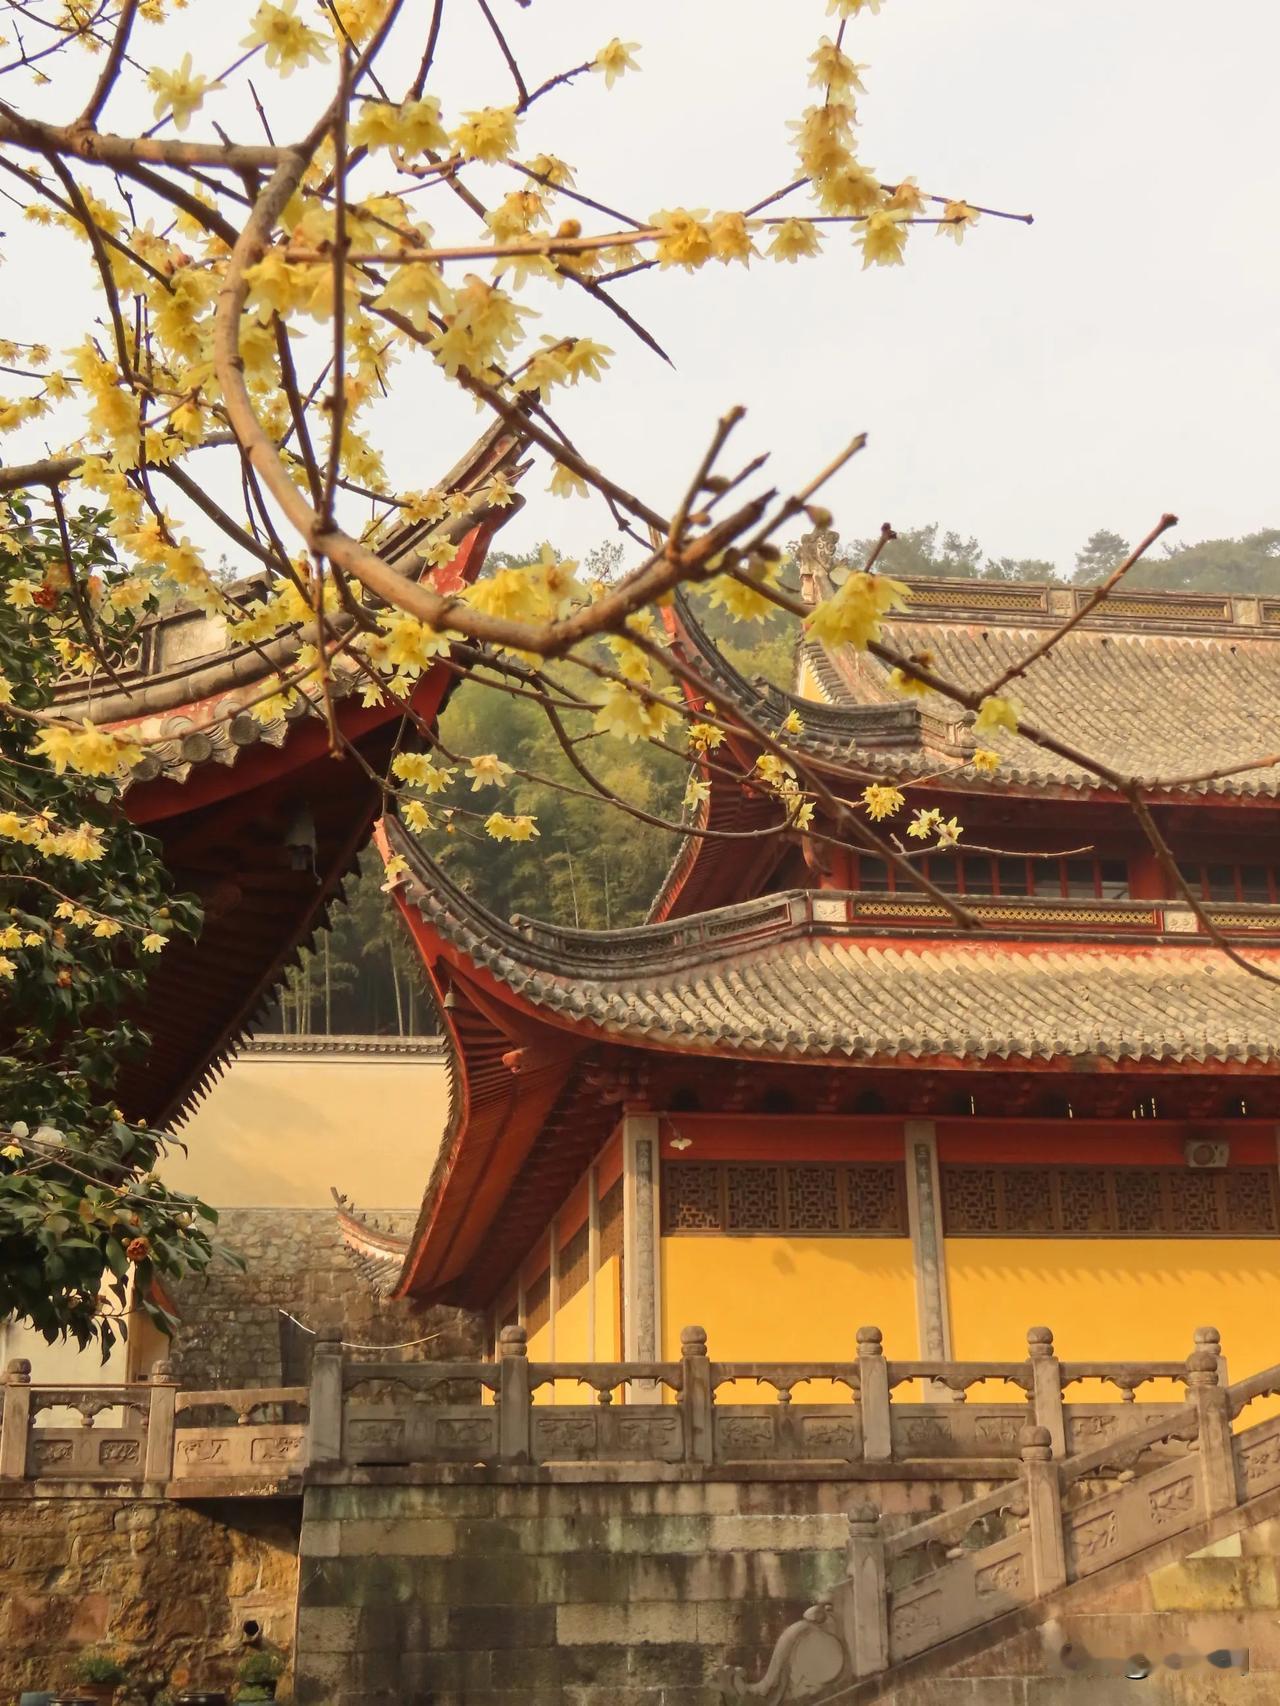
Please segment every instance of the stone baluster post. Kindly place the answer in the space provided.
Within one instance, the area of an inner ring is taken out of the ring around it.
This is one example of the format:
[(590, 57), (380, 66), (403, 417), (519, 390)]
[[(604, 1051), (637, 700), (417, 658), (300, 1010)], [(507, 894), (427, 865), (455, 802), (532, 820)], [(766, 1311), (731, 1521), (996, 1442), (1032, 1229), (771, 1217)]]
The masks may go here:
[(173, 1376), (172, 1365), (165, 1359), (153, 1364), (148, 1382), (149, 1392), (144, 1468), (144, 1479), (149, 1482), (165, 1483), (173, 1477), (174, 1465), (177, 1382)]
[(887, 1363), (883, 1354), (882, 1333), (877, 1326), (862, 1326), (856, 1333), (862, 1430), (863, 1461), (889, 1461), (892, 1457), (890, 1394)]
[(1222, 1351), (1220, 1332), (1213, 1326), (1203, 1326), (1195, 1329), (1193, 1349), (1198, 1350), (1206, 1350), (1212, 1353), (1217, 1360), (1218, 1384), (1224, 1388), (1230, 1384), (1226, 1357)]
[(1028, 1351), (1032, 1384), (1030, 1398), (1035, 1425), (1048, 1430), (1053, 1457), (1061, 1459), (1067, 1455), (1061, 1372), (1061, 1365), (1055, 1354), (1052, 1331), (1046, 1327), (1031, 1327), (1027, 1334)]
[(705, 1328), (697, 1326), (687, 1326), (681, 1329), (682, 1388), (681, 1401), (683, 1416), (685, 1461), (710, 1465), (714, 1457), (713, 1391)]
[(308, 1442), (308, 1464), (313, 1465), (338, 1464), (342, 1460), (343, 1440), (343, 1363), (339, 1329), (330, 1327), (318, 1330), (313, 1350), (309, 1405)]
[(1188, 1356), (1186, 1381), (1189, 1399), (1197, 1411), (1199, 1468), (1204, 1516), (1210, 1517), (1235, 1507), (1239, 1501), (1228, 1393), (1218, 1382), (1218, 1354), (1205, 1344)]
[(1042, 1426), (1028, 1426), (1021, 1431), (1019, 1443), (1028, 1512), (1033, 1590), (1036, 1596), (1050, 1593), (1065, 1585), (1067, 1578), (1059, 1467), (1054, 1460), (1050, 1430)]
[(855, 1679), (883, 1672), (889, 1665), (889, 1624), (884, 1547), (879, 1532), (879, 1511), (867, 1503), (853, 1507), (848, 1514), (847, 1577), (831, 1597), (842, 1624), (841, 1633), (850, 1658)]
[(4, 1379), (2, 1408), (0, 1412), (0, 1480), (20, 1480), (25, 1479), (31, 1410), (31, 1366), (28, 1359), (12, 1359), (7, 1365)]
[(501, 1461), (528, 1464), (532, 1456), (532, 1402), (527, 1354), (527, 1330), (523, 1326), (509, 1325), (502, 1328), (499, 1337), (499, 1456)]

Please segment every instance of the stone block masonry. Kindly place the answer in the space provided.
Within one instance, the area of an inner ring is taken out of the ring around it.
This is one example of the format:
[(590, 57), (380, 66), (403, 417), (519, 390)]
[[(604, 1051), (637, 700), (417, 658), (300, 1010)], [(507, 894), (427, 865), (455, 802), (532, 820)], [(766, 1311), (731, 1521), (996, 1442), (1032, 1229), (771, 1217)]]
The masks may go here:
[(287, 1650), (292, 1647), (297, 1579), (297, 1505), (252, 1501), (214, 1501), (198, 1509), (165, 1500), (114, 1495), (109, 1489), (67, 1486), (51, 1493), (47, 1485), (0, 1488), (0, 1699), (15, 1699), (21, 1690), (58, 1689), (70, 1682), (73, 1661), (88, 1648), (102, 1648), (120, 1659), (130, 1676), (129, 1700), (148, 1700), (166, 1685), (228, 1685), (242, 1652), (245, 1620), (257, 1622), (265, 1639)]
[[(342, 1240), (332, 1208), (228, 1208), (221, 1211), (216, 1237), (244, 1263), (243, 1270), (224, 1262), (177, 1288), (174, 1299), (181, 1321), (169, 1353), (183, 1385), (199, 1389), (303, 1384), (310, 1378), (310, 1336), (290, 1327), (279, 1312), (284, 1309), (311, 1328), (339, 1327), (347, 1341), (379, 1345), (435, 1334), (440, 1336), (411, 1355), (431, 1360), (473, 1356), (480, 1351), (479, 1329), (473, 1317), (456, 1310), (385, 1301), (355, 1268)], [(415, 1218), (412, 1210), (378, 1216), (398, 1231), (409, 1231)]]
[[(614, 1473), (459, 1471), (412, 1484), (375, 1471), (370, 1485), (312, 1485), (305, 1490), (300, 1562), (296, 1697), (302, 1706), (373, 1706), (381, 1702), (436, 1706), (710, 1706), (719, 1699), (711, 1680), (726, 1657), (758, 1672), (782, 1626), (828, 1590), (843, 1572), (849, 1502), (866, 1495), (866, 1484), (761, 1473), (733, 1479), (661, 1480), (617, 1468)], [(966, 1487), (895, 1483), (885, 1501), (920, 1513), (964, 1498)]]

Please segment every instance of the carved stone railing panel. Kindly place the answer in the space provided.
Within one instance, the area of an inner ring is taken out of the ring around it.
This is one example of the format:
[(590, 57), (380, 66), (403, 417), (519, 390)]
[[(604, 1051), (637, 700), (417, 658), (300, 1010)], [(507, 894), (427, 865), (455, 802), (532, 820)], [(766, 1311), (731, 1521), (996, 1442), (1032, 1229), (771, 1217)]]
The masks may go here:
[(1006, 1458), (1017, 1461), (1020, 1432), (1033, 1418), (1026, 1405), (930, 1404), (894, 1403), (891, 1414), (891, 1440), (894, 1460), (965, 1458)]
[(1188, 1459), (1162, 1466), (1114, 1490), (1083, 1503), (1066, 1516), (1064, 1534), (1069, 1574), (1073, 1580), (1086, 1576), (1161, 1540), (1193, 1526), (1204, 1516), (1196, 1463)]
[(118, 1428), (40, 1426), (31, 1430), (27, 1444), (27, 1475), (32, 1479), (65, 1478), (81, 1480), (133, 1480), (142, 1478), (146, 1445), (145, 1429), (136, 1424)]
[(718, 1406), (712, 1411), (713, 1461), (724, 1464), (773, 1460), (810, 1462), (833, 1461), (861, 1461), (863, 1454), (862, 1418), (855, 1405), (786, 1405), (776, 1404)]
[(1280, 1485), (1280, 1417), (1271, 1417), (1236, 1434), (1234, 1443), (1239, 1497), (1251, 1499)]
[(297, 1422), (261, 1425), (249, 1424), (223, 1428), (202, 1428), (179, 1431), (174, 1442), (173, 1481), (238, 1478), (260, 1481), (298, 1477), (306, 1463), (307, 1429)]
[(403, 1404), (360, 1404), (349, 1400), (344, 1417), (343, 1461), (352, 1466), (420, 1462), (495, 1462), (499, 1455), (499, 1413), (494, 1405)]
[(538, 1463), (561, 1461), (680, 1462), (685, 1456), (683, 1422), (680, 1410), (672, 1405), (636, 1405), (620, 1406), (548, 1406), (535, 1409), (532, 1422), (532, 1460)]
[(1182, 1406), (1134, 1403), (1113, 1403), (1096, 1405), (1076, 1404), (1063, 1406), (1067, 1451), (1072, 1454), (1087, 1452), (1093, 1448), (1118, 1439), (1129, 1431), (1172, 1418), (1179, 1413)]
[(1034, 1598), (1029, 1536), (1024, 1533), (1011, 1536), (943, 1565), (918, 1581), (889, 1595), (889, 1661), (899, 1662)]

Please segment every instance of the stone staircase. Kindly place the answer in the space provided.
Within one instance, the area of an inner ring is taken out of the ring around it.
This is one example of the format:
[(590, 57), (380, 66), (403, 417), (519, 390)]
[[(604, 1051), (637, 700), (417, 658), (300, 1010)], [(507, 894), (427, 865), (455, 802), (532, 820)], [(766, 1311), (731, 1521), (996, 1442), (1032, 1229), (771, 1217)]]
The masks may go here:
[[(1019, 1475), (939, 1516), (884, 1534), (875, 1506), (856, 1505), (850, 1515), (845, 1574), (829, 1593), (782, 1633), (760, 1680), (727, 1666), (717, 1681), (726, 1700), (892, 1702), (897, 1706), (1031, 1706), (1040, 1701), (1101, 1706), (1122, 1686), (1125, 1697), (1245, 1706), (1280, 1699), (1280, 1628), (1275, 1553), (1280, 1524), (1280, 1413), (1237, 1428), (1248, 1406), (1280, 1394), (1280, 1364), (1227, 1388), (1219, 1382), (1219, 1359), (1204, 1345), (1187, 1359), (1185, 1404), (1084, 1451), (1055, 1460), (1048, 1429), (1030, 1425), (1021, 1432)], [(1148, 1696), (1134, 1696), (1133, 1682), (1150, 1682)]]

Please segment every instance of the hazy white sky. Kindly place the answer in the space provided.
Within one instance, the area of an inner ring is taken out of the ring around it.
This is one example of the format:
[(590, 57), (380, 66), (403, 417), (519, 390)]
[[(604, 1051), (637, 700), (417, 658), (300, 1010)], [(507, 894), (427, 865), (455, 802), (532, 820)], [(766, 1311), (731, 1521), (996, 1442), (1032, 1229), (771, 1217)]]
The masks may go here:
[[(871, 433), (871, 447), (828, 494), (845, 536), (934, 520), (979, 537), (991, 552), (1069, 562), (1086, 534), (1101, 525), (1138, 537), (1165, 508), (1181, 514), (1183, 541), (1280, 523), (1275, 481), (1280, 225), (1274, 215), (1280, 8), (1246, 0), (884, 0), (883, 12), (853, 22), (846, 46), (870, 67), (861, 106), (863, 156), (888, 180), (913, 172), (924, 187), (1036, 216), (1032, 228), (985, 219), (960, 250), (928, 229), (914, 233), (905, 268), (863, 271), (849, 238), (836, 234), (821, 262), (642, 275), (618, 291), (674, 356), (673, 372), (569, 290), (546, 300), (545, 329), (598, 335), (618, 351), (611, 383), (573, 396), (561, 413), (583, 449), (662, 508), (674, 502), (717, 414), (734, 402), (749, 406), (741, 450), (772, 448), (779, 483), (801, 482), (857, 429)], [(588, 56), (613, 33), (641, 43), (642, 71), (607, 94), (597, 77), (543, 103), (526, 128), (529, 151), (548, 145), (578, 167), (580, 185), (643, 216), (668, 204), (732, 208), (785, 181), (792, 163), (785, 123), (805, 105), (806, 54), (830, 24), (821, 0), (537, 0), (526, 10), (495, 0), (536, 76)], [(49, 337), (49, 313), (73, 330), (84, 303), (54, 247), (7, 210), (2, 329), (8, 336)], [(393, 402), (393, 473), (420, 486), (442, 470), (475, 418), (428, 374), (406, 368)], [(448, 109), (508, 98), (503, 69), (466, 0), (451, 0), (440, 93)], [(194, 0), (184, 20), (142, 39), (142, 62), (173, 64), (187, 44), (212, 71), (230, 59), (252, 4)], [(540, 469), (525, 487), (532, 500), (505, 543), (548, 537), (579, 551), (609, 532), (608, 516), (593, 502), (543, 499)], [(325, 94), (297, 77), (281, 87), (301, 118)], [(47, 114), (76, 111), (71, 89), (57, 84), (40, 98)], [(445, 235), (456, 202), (421, 202)], [(407, 0), (419, 29), (427, 0)]]

